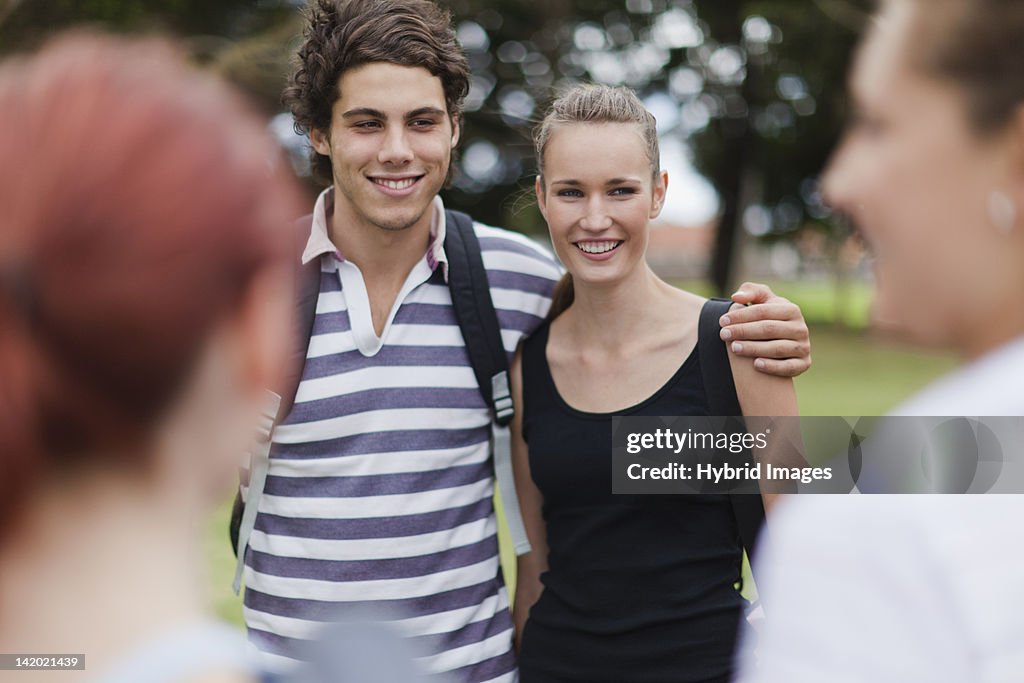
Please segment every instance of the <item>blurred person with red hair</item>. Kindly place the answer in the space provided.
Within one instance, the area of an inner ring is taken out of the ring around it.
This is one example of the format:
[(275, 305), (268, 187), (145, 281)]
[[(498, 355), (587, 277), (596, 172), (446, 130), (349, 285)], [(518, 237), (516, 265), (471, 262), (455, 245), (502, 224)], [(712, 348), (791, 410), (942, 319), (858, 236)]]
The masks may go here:
[[(0, 72), (0, 224), (0, 650), (9, 653), (85, 653), (87, 670), (106, 681), (249, 680), (243, 637), (207, 617), (202, 590), (200, 537), (206, 515), (233, 478), (238, 458), (255, 434), (266, 387), (279, 382), (291, 328), (288, 224), (298, 212), (297, 195), (260, 120), (227, 87), (185, 65), (168, 45), (76, 34), (59, 39), (33, 57), (12, 59)], [(0, 672), (0, 680), (17, 679), (21, 672)]]

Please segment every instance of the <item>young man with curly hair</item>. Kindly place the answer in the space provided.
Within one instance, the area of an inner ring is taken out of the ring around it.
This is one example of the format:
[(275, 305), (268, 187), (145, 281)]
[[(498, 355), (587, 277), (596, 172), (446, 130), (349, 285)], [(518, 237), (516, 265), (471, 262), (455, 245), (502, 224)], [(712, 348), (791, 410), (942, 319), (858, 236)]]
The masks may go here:
[[(431, 673), (447, 673), (455, 682), (514, 681), (516, 673), (509, 602), (499, 564), (489, 444), (491, 416), (479, 392), (447, 286), (446, 217), (439, 193), (450, 175), (453, 151), (463, 132), (462, 104), (469, 87), (469, 67), (446, 12), (428, 0), (315, 0), (308, 10), (305, 37), (286, 95), (299, 129), (310, 136), (314, 170), (331, 184), (317, 199), (302, 261), (320, 263), (320, 286), (312, 332), (294, 405), (274, 430), (269, 470), (245, 560), (245, 617), (251, 639), (273, 667), (287, 667), (319, 623), (368, 604), (387, 609), (424, 655), (420, 663)], [(543, 320), (560, 270), (550, 257), (522, 235), (475, 223), (506, 353)], [(795, 341), (805, 347), (806, 328), (796, 306), (777, 298), (761, 308), (790, 339), (756, 355), (786, 358)], [(807, 351), (769, 365), (776, 373), (799, 374), (810, 364)]]

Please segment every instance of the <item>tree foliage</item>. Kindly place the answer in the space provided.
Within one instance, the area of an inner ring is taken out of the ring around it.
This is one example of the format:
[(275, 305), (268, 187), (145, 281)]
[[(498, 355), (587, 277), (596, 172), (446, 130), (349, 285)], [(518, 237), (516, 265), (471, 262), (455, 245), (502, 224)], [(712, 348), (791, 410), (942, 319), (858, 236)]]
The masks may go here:
[(5, 0), (7, 11), (0, 26), (0, 52), (5, 53), (33, 48), (50, 35), (63, 29), (85, 25), (121, 33), (163, 33), (188, 38), (210, 37), (210, 46), (222, 47), (226, 42), (242, 39), (248, 35), (260, 31), (294, 13), (294, 3), (279, 0), (254, 2), (250, 0), (180, 0)]
[[(461, 203), (476, 203), (488, 218), (521, 226), (539, 222), (533, 212), (514, 213), (517, 205), (507, 200), (515, 179), (528, 191), (533, 162), (528, 130), (558, 87), (581, 79), (629, 85), (650, 101), (658, 98), (664, 135), (680, 137), (691, 145), (696, 167), (711, 180), (721, 198), (721, 220), (713, 267), (715, 284), (722, 290), (730, 281), (733, 247), (741, 225), (766, 238), (782, 236), (811, 221), (828, 230), (828, 210), (822, 205), (815, 181), (836, 141), (843, 121), (845, 78), (854, 41), (868, 4), (863, 0), (637, 0), (588, 2), (507, 0), (499, 4), (452, 0), (452, 8), (460, 19), (460, 35), (474, 65), (475, 92), (471, 98), (462, 176), (453, 195)], [(490, 142), (498, 153), (476, 154), (483, 161), (468, 169), (476, 134)], [(488, 160), (497, 164), (480, 178)]]
[[(828, 211), (822, 206), (815, 180), (838, 136), (845, 109), (843, 91), (852, 47), (869, 0), (448, 0), (474, 72), (455, 184), (448, 192), (452, 202), (473, 211), (480, 220), (531, 231), (543, 230), (539, 215), (531, 209), (534, 162), (529, 132), (558, 88), (579, 80), (628, 84), (650, 102), (656, 101), (663, 135), (677, 137), (690, 145), (696, 167), (710, 179), (722, 201), (713, 279), (721, 287), (729, 282), (732, 247), (741, 227), (771, 240), (811, 222), (828, 229)], [(6, 0), (8, 12), (0, 27), (0, 53), (30, 48), (57, 29), (86, 22), (120, 32), (158, 31), (181, 35), (192, 52), (242, 85), (271, 112), (279, 109), (279, 94), (300, 27), (295, 0)]]

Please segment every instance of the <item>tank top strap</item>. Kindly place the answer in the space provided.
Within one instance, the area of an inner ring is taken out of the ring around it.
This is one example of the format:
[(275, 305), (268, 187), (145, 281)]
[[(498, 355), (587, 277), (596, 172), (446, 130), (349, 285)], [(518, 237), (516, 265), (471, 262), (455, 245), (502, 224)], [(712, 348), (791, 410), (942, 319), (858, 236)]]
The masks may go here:
[(536, 416), (550, 413), (557, 405), (549, 377), (550, 373), (546, 355), (546, 349), (550, 327), (550, 321), (544, 321), (526, 340), (523, 345), (522, 365), (523, 429), (525, 435), (529, 432), (528, 427)]
[(733, 377), (726, 344), (720, 337), (719, 318), (730, 310), (732, 302), (724, 299), (710, 299), (704, 303), (700, 313), (698, 329), (698, 354), (701, 367), (702, 382), (709, 410), (711, 415), (738, 415), (742, 414)]
[(255, 674), (257, 670), (246, 640), (238, 630), (214, 620), (204, 620), (179, 626), (158, 635), (137, 647), (104, 675), (99, 678), (99, 683), (176, 683), (206, 672), (222, 670), (245, 672)]

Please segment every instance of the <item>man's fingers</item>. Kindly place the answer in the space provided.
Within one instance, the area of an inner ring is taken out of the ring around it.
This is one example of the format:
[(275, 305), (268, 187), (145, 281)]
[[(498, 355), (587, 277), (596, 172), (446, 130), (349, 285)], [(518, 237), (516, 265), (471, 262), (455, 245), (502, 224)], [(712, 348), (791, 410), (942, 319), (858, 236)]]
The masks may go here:
[(720, 323), (723, 327), (740, 323), (748, 323), (763, 320), (776, 320), (783, 321), (800, 319), (801, 315), (799, 307), (787, 300), (777, 299), (775, 302), (746, 307), (734, 305), (727, 314), (721, 317)]
[(733, 324), (723, 328), (720, 333), (720, 337), (725, 341), (787, 341), (805, 343), (808, 338), (808, 331), (802, 320), (794, 321), (783, 321), (775, 319), (739, 324)]
[(804, 343), (787, 340), (777, 340), (773, 341), (733, 341), (729, 343), (729, 350), (736, 355), (754, 358), (777, 359), (788, 359), (801, 358), (807, 356), (809, 352), (808, 345)]
[(759, 358), (755, 361), (754, 365), (757, 370), (763, 373), (776, 376), (792, 378), (802, 374), (810, 368), (811, 362), (810, 355), (805, 358), (801, 359), (796, 358), (784, 360), (777, 360), (773, 359)]
[(731, 297), (734, 302), (743, 304), (764, 303), (768, 301), (776, 296), (768, 286), (760, 283), (744, 282)]
[[(769, 287), (759, 283), (745, 282), (732, 297), (734, 304), (720, 320), (722, 328), (720, 335), (730, 346), (731, 350), (738, 355), (755, 358), (755, 368), (767, 374), (793, 378), (806, 371), (811, 366), (809, 332), (799, 307), (786, 299), (775, 295)], [(736, 304), (751, 304), (744, 307)]]

